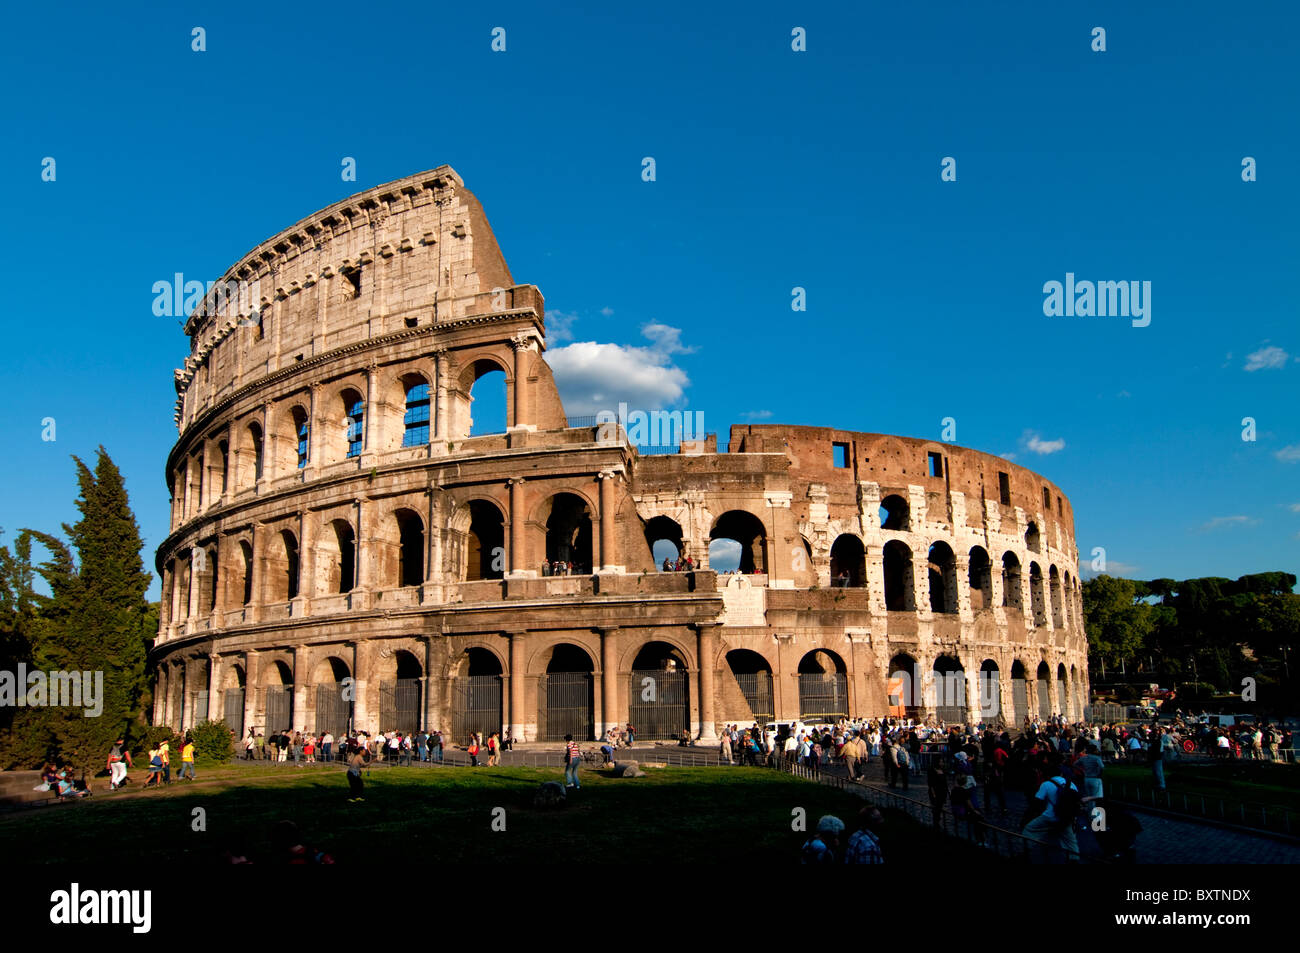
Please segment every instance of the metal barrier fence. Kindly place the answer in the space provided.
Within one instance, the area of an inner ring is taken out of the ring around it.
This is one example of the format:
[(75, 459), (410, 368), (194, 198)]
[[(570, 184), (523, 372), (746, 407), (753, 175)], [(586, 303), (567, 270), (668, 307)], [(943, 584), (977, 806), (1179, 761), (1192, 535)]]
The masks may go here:
[(947, 807), (940, 809), (938, 818), (929, 802), (848, 779), (844, 776), (810, 768), (797, 762), (780, 759), (773, 766), (778, 770), (858, 795), (879, 808), (901, 812), (917, 823), (933, 826), (946, 834), (983, 848), (1004, 859), (1023, 862), (1039, 862), (1053, 858), (1075, 863), (1106, 863), (1102, 858), (1066, 850), (983, 821), (975, 822), (957, 819)]
[(1104, 785), (1109, 798), (1141, 808), (1145, 806), (1178, 814), (1293, 836), (1300, 834), (1300, 814), (1287, 808), (1197, 794), (1181, 793), (1168, 790), (1162, 791), (1133, 783), (1105, 780)]

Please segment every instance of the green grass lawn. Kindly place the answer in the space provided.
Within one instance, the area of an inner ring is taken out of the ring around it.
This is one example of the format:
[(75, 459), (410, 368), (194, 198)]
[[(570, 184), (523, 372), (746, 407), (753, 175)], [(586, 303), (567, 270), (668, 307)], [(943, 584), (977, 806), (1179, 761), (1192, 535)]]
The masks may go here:
[[(1194, 763), (1174, 761), (1165, 765), (1166, 788), (1175, 794), (1220, 799), (1300, 812), (1300, 766), (1265, 762)], [(1127, 783), (1131, 792), (1134, 785), (1142, 788), (1144, 794), (1153, 787), (1150, 765), (1110, 765), (1106, 768), (1105, 779)]]
[[(584, 770), (582, 786), (561, 809), (543, 811), (532, 808), (532, 797), (540, 781), (562, 779), (559, 768), (381, 768), (368, 773), (364, 804), (349, 804), (344, 770), (231, 765), (201, 770), (200, 786), (177, 785), (138, 796), (98, 796), (86, 802), (0, 816), (0, 844), (9, 863), (176, 861), (203, 864), (220, 862), (224, 850), (247, 854), (256, 862), (272, 860), (270, 834), (273, 823), (286, 818), (298, 824), (307, 844), (330, 852), (339, 863), (526, 863), (530, 862), (693, 863), (756, 861), (798, 864), (798, 849), (808, 835), (791, 831), (792, 810), (803, 807), (811, 829), (822, 814), (834, 813), (851, 825), (862, 800), (850, 794), (771, 771), (683, 767), (649, 768), (644, 779), (615, 779)], [(909, 863), (955, 860), (988, 864), (996, 861), (974, 847), (947, 838), (898, 814), (887, 812), (883, 838), (886, 862)], [(206, 831), (192, 831), (193, 810), (202, 807), (206, 814)], [(505, 832), (492, 830), (494, 808), (504, 808)]]

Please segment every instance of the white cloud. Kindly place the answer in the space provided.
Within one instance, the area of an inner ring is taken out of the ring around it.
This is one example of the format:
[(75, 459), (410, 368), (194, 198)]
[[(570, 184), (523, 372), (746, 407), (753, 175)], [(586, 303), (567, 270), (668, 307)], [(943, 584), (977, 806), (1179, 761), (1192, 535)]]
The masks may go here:
[(690, 382), (687, 373), (671, 361), (671, 354), (692, 352), (680, 343), (680, 329), (661, 324), (649, 324), (641, 331), (653, 343), (647, 348), (589, 341), (573, 343), (547, 352), (546, 358), (554, 373), (557, 385), (567, 413), (574, 416), (594, 415), (603, 410), (617, 412), (619, 402), (626, 402), (630, 410), (654, 410), (677, 403)]
[(741, 555), (741, 546), (739, 542), (728, 539), (717, 539), (710, 542), (709, 547), (709, 556), (710, 568), (719, 571), (732, 571), (738, 568)]
[(1258, 521), (1248, 516), (1242, 515), (1216, 517), (1201, 525), (1197, 531), (1204, 532), (1226, 527), (1255, 525)]
[(565, 312), (557, 310), (548, 310), (545, 316), (546, 334), (548, 342), (572, 341), (573, 337), (571, 328), (573, 323), (579, 318), (576, 312)]
[(601, 308), (599, 313), (603, 316), (608, 317), (612, 316), (615, 313), (613, 309), (607, 306)]
[(1284, 367), (1288, 361), (1289, 355), (1284, 349), (1276, 346), (1269, 346), (1260, 349), (1248, 355), (1244, 370), (1248, 372), (1252, 372), (1262, 369), (1276, 369)]
[(748, 411), (740, 414), (741, 417), (750, 420), (761, 420), (771, 418), (774, 414), (769, 410), (759, 410), (757, 411)]
[(1300, 503), (1293, 503), (1289, 504), (1287, 508), (1291, 511), (1296, 513), (1300, 513)]
[(1300, 443), (1283, 447), (1275, 453), (1275, 457), (1279, 460), (1285, 462), (1296, 462), (1300, 461)]
[(1037, 432), (1028, 430), (1021, 436), (1021, 447), (1031, 452), (1040, 455), (1046, 455), (1058, 452), (1064, 448), (1066, 444), (1063, 438), (1044, 441)]

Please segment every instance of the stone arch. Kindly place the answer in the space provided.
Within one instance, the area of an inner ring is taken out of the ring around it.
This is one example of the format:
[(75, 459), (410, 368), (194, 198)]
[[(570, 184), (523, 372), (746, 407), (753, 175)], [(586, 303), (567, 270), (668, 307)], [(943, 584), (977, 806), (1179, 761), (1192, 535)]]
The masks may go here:
[(965, 724), (968, 715), (967, 706), (966, 675), (964, 667), (959, 657), (955, 653), (942, 652), (936, 656), (932, 665), (932, 673), (934, 689), (934, 710), (937, 717), (948, 724)]
[(1053, 627), (1059, 629), (1064, 627), (1064, 608), (1060, 572), (1053, 563), (1049, 568), (1048, 577), (1051, 617)]
[(276, 408), (273, 417), (273, 438), (274, 458), (271, 462), (271, 473), (273, 478), (280, 478), (291, 475), (306, 466), (309, 457), (310, 441), (314, 439), (307, 402), (302, 395), (294, 395)]
[(1037, 562), (1031, 562), (1029, 570), (1030, 596), (1033, 622), (1036, 627), (1046, 626), (1047, 620), (1046, 595), (1044, 585), (1044, 580), (1041, 568)]
[(458, 741), (468, 739), (473, 732), (485, 737), (492, 732), (501, 730), (504, 722), (504, 677), (507, 662), (494, 646), (483, 642), (471, 642), (465, 646), (460, 656), (453, 659), (449, 665), (449, 705), (452, 737)]
[(911, 528), (910, 513), (910, 504), (905, 496), (898, 494), (888, 494), (881, 499), (878, 513), (880, 528), (885, 531), (909, 532)]
[(650, 739), (680, 738), (684, 731), (689, 732), (691, 725), (690, 700), (690, 654), (672, 638), (656, 633), (656, 637), (647, 640), (625, 653), (625, 657), (633, 651), (628, 682), (628, 719), (634, 725), (637, 735)]
[(252, 604), (254, 600), (253, 583), (254, 579), (254, 558), (253, 545), (250, 539), (244, 538), (238, 540), (236, 549), (237, 587), (234, 593), (239, 605), (248, 606)]
[(941, 540), (933, 543), (928, 550), (928, 568), (931, 612), (954, 614), (958, 612), (956, 557), (951, 547), (947, 542)]
[(915, 611), (914, 573), (912, 551), (906, 543), (900, 540), (890, 540), (883, 546), (882, 559), (885, 603), (887, 611)]
[(891, 713), (897, 717), (914, 716), (920, 706), (920, 681), (917, 661), (909, 652), (898, 652), (890, 659), (888, 671), (887, 694)]
[(484, 642), (475, 641), (466, 644), (461, 653), (450, 660), (447, 671), (447, 676), (452, 678), (499, 675), (507, 674), (507, 659), (496, 647)]
[(801, 657), (797, 667), (800, 715), (801, 720), (814, 723), (831, 722), (850, 715), (847, 688), (847, 667), (842, 657), (834, 650), (818, 647), (808, 651)]
[(755, 574), (765, 574), (770, 564), (767, 540), (768, 534), (764, 521), (745, 509), (731, 509), (723, 513), (714, 520), (710, 529), (709, 566), (716, 568), (720, 561), (724, 566), (729, 565), (735, 551), (735, 547), (713, 546), (716, 541), (729, 540), (738, 547), (737, 572)]
[(324, 653), (319, 656), (311, 669), (310, 684), (315, 685), (340, 683), (346, 678), (351, 677), (351, 667), (348, 662), (333, 650), (327, 648)]
[(269, 535), (270, 544), (265, 565), (266, 579), (266, 602), (271, 603), (287, 602), (299, 596), (300, 580), (299, 576), (300, 554), (298, 537), (291, 529), (283, 528)]
[(1024, 611), (1021, 583), (1021, 564), (1017, 555), (1011, 551), (1007, 551), (1003, 554), (1002, 562), (1003, 597), (1002, 602), (1003, 607), (1011, 608)]
[(369, 425), (365, 380), (352, 377), (334, 384), (321, 399), (315, 424), (320, 431), (317, 438), (320, 442), (318, 462), (323, 465), (333, 464), (360, 455), (364, 447), (365, 428)]
[(236, 490), (244, 490), (252, 488), (261, 479), (264, 465), (264, 441), (262, 423), (255, 419), (248, 421), (236, 430), (236, 452), (237, 470), (234, 485)]
[(297, 714), (294, 710), (294, 682), (291, 664), (283, 657), (273, 657), (264, 660), (261, 669), (260, 688), (263, 694), (263, 728), (268, 733), (279, 731), (291, 731)]
[(316, 545), (314, 551), (315, 583), (314, 592), (319, 595), (350, 593), (356, 584), (357, 556), (357, 543), (355, 531), (350, 520), (337, 517), (322, 523), (316, 536)]
[(1000, 667), (994, 658), (986, 658), (981, 662), (978, 675), (977, 696), (980, 705), (979, 720), (988, 723), (996, 723), (1003, 719), (1001, 688), (1001, 676)]
[(434, 432), (435, 397), (434, 384), (422, 370), (407, 368), (390, 374), (383, 391), (391, 424), (384, 427), (386, 435), (385, 442), (389, 449), (424, 446), (430, 443)]
[(1035, 522), (1029, 521), (1024, 538), (1026, 547), (1031, 552), (1036, 553), (1040, 553), (1041, 549), (1041, 535), (1038, 527)]
[(576, 642), (560, 641), (540, 649), (533, 657), (534, 666), (545, 662), (538, 693), (538, 712), (539, 740), (561, 741), (566, 734), (572, 734), (576, 740), (594, 740), (595, 681), (596, 659), (588, 649)]
[(448, 562), (456, 578), (466, 581), (504, 578), (505, 568), (505, 511), (497, 501), (487, 497), (475, 497), (459, 504), (447, 524), (454, 544)]
[(971, 609), (976, 612), (992, 607), (992, 566), (987, 550), (977, 545), (970, 549), (968, 555), (968, 581)]
[(198, 615), (205, 618), (213, 612), (218, 602), (220, 579), (218, 546), (215, 541), (202, 546), (196, 551), (202, 554), (194, 572), (194, 582), (198, 595)]
[(683, 529), (678, 521), (666, 515), (659, 514), (644, 522), (644, 535), (651, 554), (651, 560), (657, 568), (661, 568), (665, 558), (672, 562), (684, 554)]
[(1011, 673), (1013, 710), (1012, 717), (1013, 726), (1017, 728), (1021, 727), (1030, 713), (1029, 703), (1028, 674), (1027, 667), (1023, 661), (1017, 658), (1012, 661)]
[(593, 514), (598, 510), (586, 495), (572, 490), (561, 490), (546, 497), (535, 508), (534, 524), (540, 527), (543, 537), (544, 558), (548, 563), (555, 562), (572, 563), (574, 574), (589, 573), (593, 570)]
[(491, 432), (500, 432), (493, 427), (491, 431), (484, 430), (486, 421), (479, 420), (477, 434), (472, 414), (472, 405), (475, 399), (473, 392), (477, 383), (485, 376), (499, 371), (503, 374), (502, 393), (504, 404), (504, 430), (513, 426), (513, 391), (514, 383), (512, 365), (513, 361), (490, 349), (483, 349), (461, 357), (453, 376), (456, 385), (448, 394), (451, 405), (452, 426), (448, 435), (454, 440), (465, 439), (472, 435), (481, 436)]
[(861, 538), (855, 534), (844, 533), (835, 538), (830, 550), (831, 580), (832, 586), (861, 587), (866, 585), (866, 552)]
[(391, 508), (379, 521), (379, 532), (372, 543), (378, 564), (376, 575), (382, 588), (399, 588), (421, 586), (425, 578), (426, 533), (424, 519), (414, 507), (399, 503)]
[(660, 660), (665, 659), (671, 655), (676, 659), (678, 668), (688, 672), (696, 670), (697, 666), (696, 654), (693, 648), (685, 643), (674, 633), (658, 631), (634, 644), (623, 646), (618, 662), (618, 671), (629, 671), (648, 664), (652, 666)]
[[(726, 667), (723, 671), (724, 679), (727, 673), (734, 680), (749, 709), (749, 718), (763, 725), (775, 718), (773, 683), (773, 667), (764, 654), (755, 650), (744, 648), (735, 648), (725, 652)], [(713, 668), (715, 660), (705, 660), (705, 664)], [(722, 694), (724, 698), (728, 692), (725, 688)]]

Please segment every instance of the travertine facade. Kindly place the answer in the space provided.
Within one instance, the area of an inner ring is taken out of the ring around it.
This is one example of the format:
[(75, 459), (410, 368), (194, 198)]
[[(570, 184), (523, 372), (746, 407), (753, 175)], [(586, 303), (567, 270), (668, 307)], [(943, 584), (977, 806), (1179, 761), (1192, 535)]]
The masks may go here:
[[(1087, 673), (1072, 512), (1059, 488), (997, 457), (941, 443), (807, 427), (732, 427), (728, 452), (718, 454), (713, 436), (683, 453), (642, 456), (617, 427), (569, 426), (546, 361), (543, 298), (535, 286), (515, 285), (478, 202), (450, 168), (444, 167), (366, 191), (317, 213), (256, 247), (226, 274), (247, 292), (190, 316), (191, 357), (177, 374), (179, 439), (167, 463), (173, 530), (156, 555), (164, 586), (154, 722), (189, 726), (208, 712), (238, 728), (444, 728), (460, 733), (504, 727), (529, 740), (634, 722), (644, 737), (690, 731), (708, 739), (722, 721), (888, 713), (889, 674), (904, 672), (916, 687), (894, 700), (921, 713), (1019, 723), (1026, 712), (1079, 714), (1086, 701)], [(505, 372), (507, 432), (471, 437), (471, 392), (477, 379), (494, 369)], [(652, 546), (663, 539), (701, 564), (695, 573), (659, 573)], [(709, 543), (722, 539), (739, 548), (742, 576), (710, 571)], [(542, 563), (574, 561), (574, 575), (544, 576)], [(952, 676), (996, 671), (995, 682)]]

